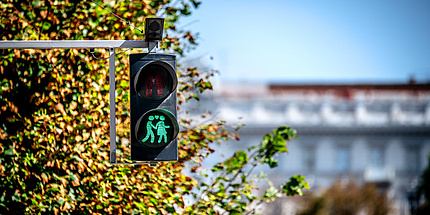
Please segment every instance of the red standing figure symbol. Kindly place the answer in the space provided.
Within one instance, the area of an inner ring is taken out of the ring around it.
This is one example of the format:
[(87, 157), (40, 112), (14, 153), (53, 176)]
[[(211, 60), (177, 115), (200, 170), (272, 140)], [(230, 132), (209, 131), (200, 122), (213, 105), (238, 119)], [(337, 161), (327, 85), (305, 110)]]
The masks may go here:
[(163, 96), (163, 90), (165, 86), (165, 84), (164, 77), (162, 76), (160, 71), (158, 71), (154, 79), (155, 83), (155, 87), (157, 96)]
[(152, 76), (150, 77), (148, 78), (150, 79), (146, 79), (145, 82), (145, 86), (146, 90), (145, 92), (145, 96), (149, 97), (152, 96), (152, 91), (154, 83), (154, 77)]

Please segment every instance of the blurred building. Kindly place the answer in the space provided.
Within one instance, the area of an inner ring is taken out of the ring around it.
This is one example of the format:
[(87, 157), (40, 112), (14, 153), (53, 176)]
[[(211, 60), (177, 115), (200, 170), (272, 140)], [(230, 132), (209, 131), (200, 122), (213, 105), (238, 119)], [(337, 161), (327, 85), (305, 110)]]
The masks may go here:
[(220, 150), (226, 154), (253, 144), (258, 144), (264, 135), (280, 125), (287, 125), (297, 130), (298, 138), (288, 143), (289, 155), (279, 157), (279, 167), (269, 174), (273, 181), (281, 183), (294, 174), (301, 174), (306, 176), (313, 190), (327, 187), (340, 178), (354, 181), (360, 184), (373, 182), (383, 192), (396, 202), (396, 209), (400, 214), (408, 213), (407, 193), (415, 187), (423, 170), (428, 164), (427, 159), (430, 153), (430, 84), (415, 84), (306, 84), (300, 85), (231, 83), (220, 85), (214, 93), (205, 97), (199, 104), (201, 110), (210, 110), (218, 117), (232, 123), (243, 123), (247, 125), (239, 131), (240, 142), (232, 144), (225, 144)]

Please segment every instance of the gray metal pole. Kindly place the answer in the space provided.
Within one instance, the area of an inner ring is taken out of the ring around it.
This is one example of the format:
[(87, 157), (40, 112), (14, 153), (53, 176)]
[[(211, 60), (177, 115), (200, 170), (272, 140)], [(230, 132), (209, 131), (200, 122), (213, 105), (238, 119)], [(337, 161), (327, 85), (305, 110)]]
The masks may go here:
[(111, 164), (116, 163), (116, 122), (115, 93), (115, 48), (110, 48), (109, 51), (109, 81), (110, 89), (109, 87), (110, 97), (110, 162)]

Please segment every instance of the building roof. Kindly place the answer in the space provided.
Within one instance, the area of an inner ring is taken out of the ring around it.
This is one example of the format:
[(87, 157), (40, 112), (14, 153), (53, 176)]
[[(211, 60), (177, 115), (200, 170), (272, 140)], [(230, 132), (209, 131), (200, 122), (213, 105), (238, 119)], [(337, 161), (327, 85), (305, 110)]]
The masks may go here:
[(430, 126), (430, 84), (417, 84), (413, 83), (407, 84), (263, 84), (241, 83), (229, 83), (220, 85), (205, 107), (218, 114), (221, 118), (231, 122), (239, 121), (251, 125), (269, 125), (284, 124), (298, 126), (318, 126), (323, 125), (327, 126), (370, 127), (413, 126)]

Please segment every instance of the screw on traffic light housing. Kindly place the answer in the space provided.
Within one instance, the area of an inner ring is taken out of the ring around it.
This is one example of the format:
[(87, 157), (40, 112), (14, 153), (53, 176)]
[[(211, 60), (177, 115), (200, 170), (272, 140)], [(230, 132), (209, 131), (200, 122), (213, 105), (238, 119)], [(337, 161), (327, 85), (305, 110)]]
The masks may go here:
[(171, 54), (144, 53), (130, 54), (130, 98), (131, 132), (131, 159), (134, 161), (168, 161), (177, 160), (178, 156), (177, 136), (179, 132), (179, 128), (176, 116), (177, 115), (176, 96), (177, 86), (178, 82), (176, 74), (176, 56)]
[(158, 41), (162, 40), (164, 24), (164, 19), (162, 18), (146, 18), (145, 21), (145, 40), (148, 41)]

